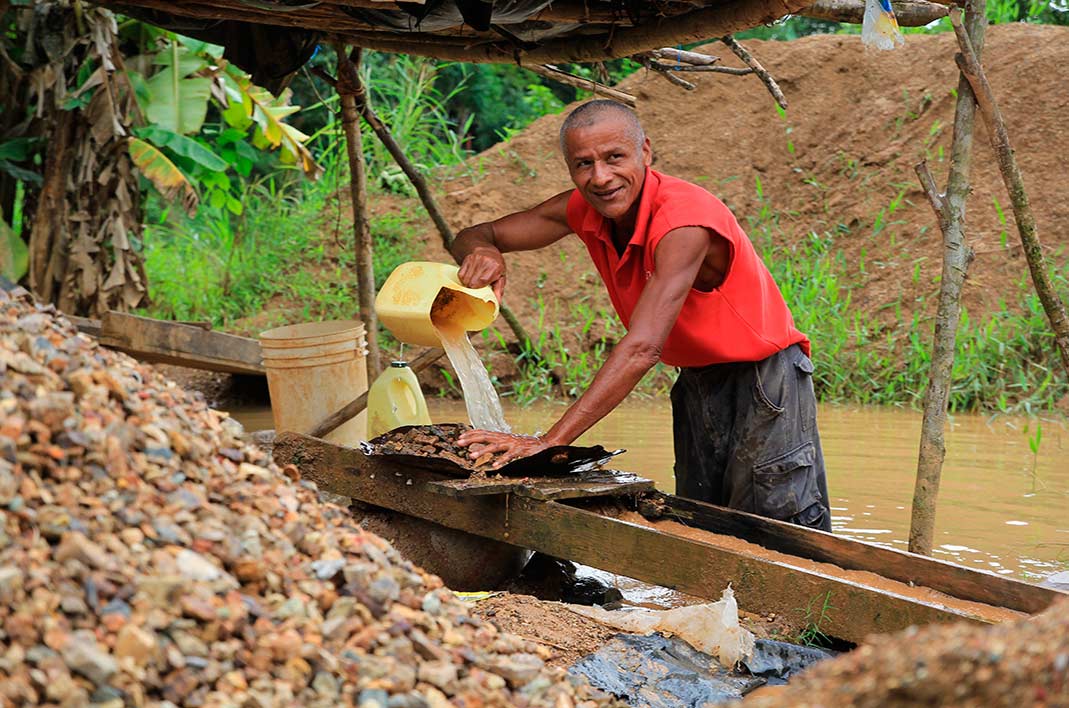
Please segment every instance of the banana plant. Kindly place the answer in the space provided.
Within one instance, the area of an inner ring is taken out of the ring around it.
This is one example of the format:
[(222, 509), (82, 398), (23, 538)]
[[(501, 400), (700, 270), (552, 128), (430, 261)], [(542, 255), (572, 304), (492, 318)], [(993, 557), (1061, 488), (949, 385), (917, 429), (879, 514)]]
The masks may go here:
[[(231, 180), (226, 174), (232, 167), (241, 177), (248, 177), (258, 157), (258, 150), (280, 150), (282, 163), (298, 165), (304, 174), (315, 180), (322, 171), (304, 144), (308, 137), (283, 120), (301, 107), (289, 105), (290, 92), (276, 98), (264, 89), (253, 84), (249, 76), (213, 53), (212, 45), (173, 36), (167, 46), (152, 58), (152, 65), (161, 68), (147, 78), (132, 73), (131, 78), (148, 125), (136, 129), (129, 143), (131, 157), (142, 173), (165, 198), (177, 200), (192, 215), (201, 201), (196, 188), (201, 187), (211, 207), (240, 215), (244, 204), (233, 192)], [(212, 148), (201, 136), (212, 103), (227, 127), (214, 136)]]

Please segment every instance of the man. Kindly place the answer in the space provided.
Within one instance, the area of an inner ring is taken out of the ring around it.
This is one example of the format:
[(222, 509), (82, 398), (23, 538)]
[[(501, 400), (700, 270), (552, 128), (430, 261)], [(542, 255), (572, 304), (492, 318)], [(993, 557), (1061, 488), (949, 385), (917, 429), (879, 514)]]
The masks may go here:
[(556, 195), (538, 206), (463, 230), (452, 247), (463, 283), (471, 287), (492, 286), (500, 299), (507, 279), (503, 253), (546, 247), (573, 232), (583, 241), (627, 330), (595, 377), (589, 388), (546, 433), (536, 437), (470, 430), (458, 442), (478, 454), (499, 453), (499, 464), (573, 441), (616, 407), (658, 360), (681, 369), (672, 391), (676, 490), (679, 495), (825, 530), (831, 530), (824, 466), (817, 428), (808, 338), (797, 330), (777, 286), (727, 206), (702, 188), (651, 170), (652, 148), (634, 112), (613, 101), (597, 100), (580, 105), (566, 119), (560, 131), (560, 143), (575, 189)]

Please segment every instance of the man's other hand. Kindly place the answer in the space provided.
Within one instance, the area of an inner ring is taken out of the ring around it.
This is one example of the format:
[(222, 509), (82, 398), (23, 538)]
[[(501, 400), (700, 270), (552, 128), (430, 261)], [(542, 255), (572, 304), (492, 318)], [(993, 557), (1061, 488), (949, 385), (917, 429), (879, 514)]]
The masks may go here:
[(492, 247), (478, 247), (465, 257), (459, 269), (459, 278), (462, 284), (471, 288), (478, 288), (491, 285), (499, 303), (502, 299), (506, 280), (506, 268), (504, 259), (500, 251)]
[(456, 441), (459, 446), (469, 448), (469, 455), (470, 459), (476, 459), (489, 453), (494, 455), (495, 459), (491, 469), (499, 469), (514, 460), (530, 456), (548, 448), (552, 445), (540, 436), (519, 435), (481, 430), (471, 430), (462, 434)]

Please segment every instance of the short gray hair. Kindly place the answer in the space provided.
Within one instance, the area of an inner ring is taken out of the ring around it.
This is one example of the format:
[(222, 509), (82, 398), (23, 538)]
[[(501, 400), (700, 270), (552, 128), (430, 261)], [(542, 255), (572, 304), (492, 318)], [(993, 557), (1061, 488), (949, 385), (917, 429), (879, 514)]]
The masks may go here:
[(634, 111), (625, 105), (609, 99), (596, 99), (584, 103), (573, 110), (565, 119), (560, 129), (559, 136), (559, 146), (562, 154), (567, 156), (566, 147), (566, 136), (573, 130), (591, 126), (608, 117), (613, 116), (623, 119), (627, 124), (628, 131), (634, 139), (637, 148), (641, 146), (645, 138), (645, 134), (640, 121)]

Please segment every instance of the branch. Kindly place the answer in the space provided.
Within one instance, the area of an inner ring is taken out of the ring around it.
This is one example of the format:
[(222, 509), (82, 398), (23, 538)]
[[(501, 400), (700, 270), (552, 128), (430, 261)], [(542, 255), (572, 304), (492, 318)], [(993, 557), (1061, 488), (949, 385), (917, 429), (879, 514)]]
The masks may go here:
[(561, 70), (552, 65), (546, 64), (544, 65), (524, 65), (525, 69), (559, 83), (579, 89), (590, 91), (596, 96), (600, 95), (634, 108), (637, 100), (632, 95), (593, 80), (582, 78)]
[[(854, 0), (819, 0), (796, 14), (806, 17), (831, 21), (859, 24), (863, 22), (865, 3)], [(891, 4), (897, 21), (900, 26), (922, 26), (948, 15), (947, 5), (921, 0), (892, 0)]]
[(944, 218), (944, 205), (943, 198), (936, 185), (935, 181), (928, 168), (926, 160), (923, 160), (915, 165), (915, 171), (921, 183), (922, 187), (937, 218), (942, 225)]
[(719, 61), (719, 57), (696, 52), (679, 49), (667, 48), (651, 50), (645, 54), (650, 57), (680, 64), (688, 64), (696, 66), (702, 66), (711, 65)]
[(769, 73), (757, 60), (730, 35), (725, 35), (721, 39), (739, 58), (757, 74), (780, 107), (786, 109), (788, 105), (786, 99), (774, 78)]
[(657, 63), (644, 56), (637, 55), (638, 60), (648, 69), (653, 71), (664, 78), (671, 83), (684, 89), (690, 91), (694, 90), (696, 85), (673, 74), (671, 68)]
[(697, 72), (720, 73), (738, 76), (748, 75), (756, 72), (751, 68), (744, 68), (706, 65), (702, 66), (686, 65), (688, 64), (679, 65), (669, 64), (662, 62), (651, 62), (656, 70), (668, 72)]
[(954, 57), (961, 71), (972, 88), (979, 111), (984, 121), (1002, 176), (1013, 206), (1014, 215), (1035, 288), (1050, 322), (1065, 370), (1069, 373), (1069, 320), (1064, 305), (1049, 278), (1035, 219), (1019, 168), (1010, 141), (1006, 125), (968, 34), (962, 25), (960, 11), (955, 8), (949, 13), (961, 52)]

